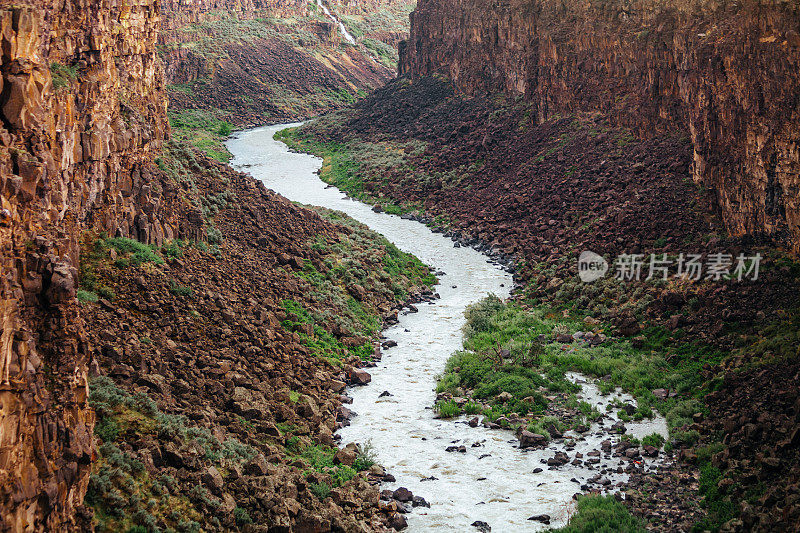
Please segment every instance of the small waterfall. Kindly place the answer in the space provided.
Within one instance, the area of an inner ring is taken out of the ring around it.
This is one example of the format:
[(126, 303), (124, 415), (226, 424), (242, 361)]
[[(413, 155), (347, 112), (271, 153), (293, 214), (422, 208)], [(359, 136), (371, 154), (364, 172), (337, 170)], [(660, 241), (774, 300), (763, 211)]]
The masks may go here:
[(328, 7), (324, 4), (322, 0), (316, 0), (316, 4), (321, 8), (328, 18), (333, 22), (338, 25), (339, 29), (344, 37), (350, 44), (355, 45), (356, 43), (355, 39), (347, 30), (343, 23), (339, 19), (334, 16)]

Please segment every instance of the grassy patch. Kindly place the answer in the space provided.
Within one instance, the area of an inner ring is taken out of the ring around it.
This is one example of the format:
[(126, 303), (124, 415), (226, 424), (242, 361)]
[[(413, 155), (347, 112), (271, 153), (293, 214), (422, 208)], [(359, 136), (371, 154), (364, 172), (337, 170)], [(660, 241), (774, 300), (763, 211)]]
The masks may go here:
[[(307, 132), (303, 126), (280, 131), (275, 134), (275, 139), (282, 141), (295, 150), (316, 155), (324, 160), (320, 175), (325, 182), (333, 185), (355, 198), (366, 203), (379, 204), (388, 214), (401, 214), (418, 210), (419, 206), (410, 203), (399, 205), (385, 198), (372, 193), (365, 185), (365, 177), (383, 175), (389, 172), (414, 171), (406, 163), (409, 157), (424, 152), (427, 145), (420, 141), (393, 142), (389, 141), (377, 142), (354, 141), (345, 144), (336, 142), (320, 142)], [(322, 121), (334, 122), (341, 119), (340, 114), (332, 113), (317, 120)]]
[(193, 296), (193, 291), (190, 287), (177, 284), (173, 281), (170, 281), (169, 292), (174, 295), (182, 297), (189, 297)]
[(97, 531), (156, 531), (166, 527), (178, 530), (198, 530), (205, 514), (212, 512), (219, 506), (219, 501), (208, 494), (202, 486), (188, 493), (181, 493), (174, 480), (164, 477), (156, 479), (145, 470), (144, 465), (131, 450), (130, 443), (138, 442), (147, 437), (202, 449), (202, 459), (213, 464), (243, 463), (255, 455), (255, 450), (232, 437), (221, 443), (207, 428), (194, 426), (184, 417), (162, 413), (150, 397), (142, 393), (130, 394), (117, 386), (107, 377), (99, 377), (91, 380), (89, 402), (97, 415), (95, 434), (103, 442), (98, 450), (98, 458), (93, 467), (85, 502), (95, 510), (94, 520)]
[(371, 359), (373, 352), (372, 336), (380, 329), (382, 321), (370, 295), (380, 295), (391, 300), (402, 301), (413, 291), (419, 291), (434, 284), (436, 280), (427, 267), (413, 255), (403, 252), (383, 237), (342, 213), (319, 208), (313, 208), (324, 218), (347, 227), (347, 231), (331, 236), (317, 236), (307, 245), (321, 255), (321, 261), (305, 261), (302, 269), (293, 273), (310, 285), (309, 299), (321, 305), (308, 307), (292, 299), (281, 302), (287, 316), (283, 323), (285, 329), (297, 333), (304, 344), (320, 357), (338, 361), (352, 354), (363, 359)]
[(228, 162), (232, 156), (225, 146), (223, 141), (233, 132), (233, 126), (221, 118), (220, 113), (202, 110), (188, 110), (181, 112), (170, 112), (170, 124), (172, 128), (173, 138), (179, 141), (184, 141), (212, 158), (222, 162)]
[(435, 406), (435, 410), (441, 418), (451, 418), (460, 415), (462, 411), (456, 402), (452, 400), (443, 401), (437, 402)]
[[(675, 439), (690, 443), (696, 440), (696, 435), (675, 429), (691, 423), (692, 414), (706, 410), (697, 398), (702, 392), (702, 379), (694, 364), (685, 364), (659, 343), (659, 331), (653, 330), (643, 348), (634, 348), (628, 339), (609, 339), (597, 346), (577, 342), (565, 345), (555, 341), (556, 334), (569, 334), (590, 329), (580, 318), (564, 318), (562, 314), (541, 307), (528, 309), (517, 303), (506, 303), (495, 297), (490, 297), (468, 308), (466, 315), (464, 350), (450, 357), (436, 391), (468, 396), (490, 402), (493, 411), (503, 413), (543, 413), (548, 403), (541, 391), (575, 392), (578, 388), (564, 377), (566, 371), (575, 371), (602, 379), (598, 383), (602, 391), (610, 392), (618, 386), (637, 399), (637, 410), (625, 419), (652, 418), (654, 409), (664, 414)], [(679, 397), (666, 400), (658, 400), (651, 391), (660, 388), (679, 391)], [(573, 400), (581, 415), (590, 420), (599, 415), (590, 405)], [(496, 397), (504, 393), (511, 394), (511, 399), (501, 401)]]
[(720, 469), (713, 465), (711, 459), (714, 454), (723, 450), (724, 446), (720, 443), (713, 443), (696, 450), (700, 474), (699, 481), (699, 493), (702, 498), (701, 505), (708, 513), (705, 518), (693, 526), (692, 532), (713, 531), (719, 531), (722, 525), (739, 514), (738, 505), (732, 502), (730, 496), (718, 486), (724, 475)]
[(50, 64), (50, 71), (54, 90), (59, 91), (72, 85), (78, 79), (78, 67), (76, 66), (62, 64), (54, 62)]
[(155, 265), (162, 265), (165, 261), (159, 254), (156, 248), (142, 243), (133, 239), (121, 237), (106, 239), (104, 244), (109, 248), (116, 250), (120, 256), (128, 260), (130, 265), (137, 266), (147, 263), (151, 263)]
[(79, 302), (84, 303), (93, 303), (98, 301), (99, 297), (95, 292), (84, 290), (80, 289), (82, 290), (78, 290), (76, 296)]
[(549, 530), (554, 532), (563, 533), (644, 533), (645, 529), (641, 521), (630, 514), (626, 507), (612, 496), (580, 496), (577, 502), (577, 511), (570, 519), (568, 524), (561, 528)]

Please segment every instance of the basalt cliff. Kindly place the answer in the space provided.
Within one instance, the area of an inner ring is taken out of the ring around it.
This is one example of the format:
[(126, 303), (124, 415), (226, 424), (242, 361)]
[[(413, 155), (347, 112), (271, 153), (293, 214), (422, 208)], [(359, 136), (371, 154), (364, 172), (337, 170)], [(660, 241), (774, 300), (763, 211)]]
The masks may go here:
[(0, 479), (3, 525), (19, 531), (30, 527), (52, 530), (79, 525), (92, 457), (93, 412), (87, 406), (89, 349), (76, 297), (80, 233), (86, 226), (155, 243), (176, 236), (181, 229), (176, 217), (163, 214), (170, 192), (155, 189), (147, 162), (159, 150), (167, 127), (162, 68), (155, 49), (160, 17), (155, 1), (131, 2), (57, 1), (44, 8), (37, 2), (3, 2), (0, 12), (2, 19), (2, 124), (0, 156), (0, 266), (0, 366), (2, 403), (0, 407)]
[[(220, 7), (247, 14), (258, 2), (161, 3), (157, 0), (56, 0), (45, 7), (37, 0), (0, 2), (1, 89), (0, 164), (0, 531), (255, 530), (381, 529), (398, 514), (380, 503), (375, 484), (385, 473), (354, 448), (338, 453), (331, 435), (345, 419), (340, 393), (351, 378), (366, 379), (357, 369), (364, 354), (372, 354), (376, 325), (397, 312), (399, 302), (421, 292), (431, 281), (427, 268), (354, 222), (293, 206), (252, 179), (170, 137), (164, 69), (158, 46), (160, 25)], [(367, 279), (341, 278), (340, 261), (361, 265)], [(265, 7), (293, 9), (294, 3), (269, 3)]]
[(796, 2), (780, 0), (730, 2), (703, 0), (603, 1), (521, 0), (491, 2), (480, 0), (421, 0), (411, 16), (411, 37), (401, 45), (400, 72), (416, 76), (438, 73), (449, 77), (460, 91), (472, 95), (502, 92), (532, 101), (537, 121), (581, 111), (598, 111), (642, 137), (662, 137), (671, 133), (690, 135), (693, 149), (692, 177), (705, 187), (710, 204), (720, 212), (730, 233), (771, 235), (790, 243), (795, 252), (800, 250), (800, 203), (798, 196), (800, 117), (800, 13)]

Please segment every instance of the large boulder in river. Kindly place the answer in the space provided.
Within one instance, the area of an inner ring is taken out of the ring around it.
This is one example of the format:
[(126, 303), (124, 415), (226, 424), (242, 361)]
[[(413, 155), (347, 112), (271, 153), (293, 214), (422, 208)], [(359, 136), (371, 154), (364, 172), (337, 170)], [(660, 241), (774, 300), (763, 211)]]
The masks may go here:
[(536, 434), (526, 430), (523, 430), (519, 436), (520, 448), (543, 446), (547, 444), (548, 440), (544, 435)]
[(407, 527), (407, 522), (405, 518), (402, 514), (398, 513), (394, 513), (387, 519), (387, 525), (393, 529), (397, 531), (401, 531)]
[(393, 492), (393, 499), (397, 500), (401, 502), (408, 502), (413, 501), (413, 496), (412, 492), (408, 489), (404, 487), (400, 487)]

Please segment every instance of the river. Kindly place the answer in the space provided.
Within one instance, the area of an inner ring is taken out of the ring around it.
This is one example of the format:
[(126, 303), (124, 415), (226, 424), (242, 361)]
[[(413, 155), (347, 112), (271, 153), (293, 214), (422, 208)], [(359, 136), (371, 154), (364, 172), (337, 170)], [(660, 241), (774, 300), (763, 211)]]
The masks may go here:
[[(541, 450), (518, 450), (513, 432), (469, 427), (465, 419), (437, 420), (432, 409), (436, 380), (451, 353), (461, 348), (465, 307), (492, 293), (506, 298), (512, 286), (512, 277), (482, 254), (468, 247), (455, 248), (451, 240), (420, 223), (394, 215), (372, 212), (372, 207), (353, 200), (321, 181), (317, 173), (323, 163), (318, 157), (290, 152), (284, 144), (273, 139), (274, 133), (293, 124), (257, 128), (236, 134), (226, 144), (235, 157), (230, 164), (262, 181), (269, 188), (294, 201), (342, 211), (380, 233), (401, 248), (444, 273), (436, 290), (442, 297), (433, 304), (419, 304), (419, 312), (400, 316), (400, 322), (383, 333), (398, 345), (386, 350), (378, 367), (370, 369), (372, 384), (349, 390), (357, 417), (339, 432), (343, 442), (372, 442), (379, 463), (398, 479), (391, 488), (403, 486), (430, 502), (431, 508), (418, 507), (407, 516), (410, 531), (477, 531), (471, 524), (476, 521), (488, 522), (494, 532), (535, 531), (546, 526), (527, 519), (533, 515), (546, 514), (552, 517), (551, 526), (564, 524), (572, 508), (572, 497), (587, 480), (601, 472), (614, 484), (627, 478), (610, 470), (620, 465), (619, 458), (604, 458), (600, 465), (566, 465), (554, 470), (541, 463), (560, 449), (572, 456), (594, 450), (610, 435), (596, 425), (570, 448), (559, 442)], [(582, 395), (605, 413), (608, 402), (616, 398), (632, 401), (628, 396), (619, 394), (601, 397), (592, 383), (585, 383)], [(628, 432), (640, 437), (655, 431), (666, 434), (663, 417), (652, 421), (628, 425)], [(450, 444), (466, 445), (466, 454), (444, 451)], [(613, 415), (605, 421), (606, 427), (615, 420)], [(386, 390), (392, 395), (379, 397)]]

